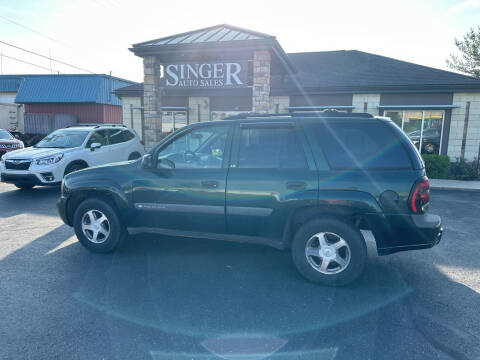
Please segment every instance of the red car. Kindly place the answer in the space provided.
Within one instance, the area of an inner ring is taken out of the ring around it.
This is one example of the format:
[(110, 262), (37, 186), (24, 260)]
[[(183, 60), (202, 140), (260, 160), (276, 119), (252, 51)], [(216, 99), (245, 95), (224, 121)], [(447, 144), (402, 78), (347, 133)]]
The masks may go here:
[(20, 149), (24, 148), (24, 143), (13, 136), (7, 131), (3, 129), (0, 129), (0, 158), (7, 152), (14, 150)]

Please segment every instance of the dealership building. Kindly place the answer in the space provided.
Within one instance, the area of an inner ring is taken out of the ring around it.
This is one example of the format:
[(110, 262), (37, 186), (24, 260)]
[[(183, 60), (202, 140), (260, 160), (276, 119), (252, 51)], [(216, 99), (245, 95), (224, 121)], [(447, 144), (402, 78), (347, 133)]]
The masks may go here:
[(284, 114), (327, 109), (367, 113), (390, 117), (424, 153), (447, 154), (453, 159), (460, 158), (472, 160), (480, 155), (480, 79), (355, 50), (294, 53), (285, 53), (275, 36), (227, 25), (220, 25), (134, 44), (129, 50), (143, 59), (144, 82), (120, 88), (113, 92), (122, 100), (122, 114), (124, 123), (135, 128), (145, 141), (147, 148), (151, 148), (168, 132), (190, 123), (222, 119), (227, 116), (244, 112)]

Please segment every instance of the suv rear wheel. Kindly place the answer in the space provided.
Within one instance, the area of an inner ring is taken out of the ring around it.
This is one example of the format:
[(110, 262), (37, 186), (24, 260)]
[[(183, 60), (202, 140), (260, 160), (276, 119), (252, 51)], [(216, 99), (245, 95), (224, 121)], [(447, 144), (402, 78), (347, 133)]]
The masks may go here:
[(345, 285), (355, 280), (363, 271), (366, 262), (367, 254), (365, 242), (359, 230), (352, 225), (335, 219), (317, 219), (309, 222), (302, 226), (296, 233), (292, 243), (292, 256), (295, 264), (300, 273), (310, 281), (331, 286), (340, 286)]
[(89, 250), (93, 252), (104, 253), (112, 252), (126, 236), (126, 232), (120, 221), (119, 217), (113, 207), (105, 201), (94, 199), (87, 199), (80, 204), (74, 214), (74, 227), (76, 235), (81, 244)]

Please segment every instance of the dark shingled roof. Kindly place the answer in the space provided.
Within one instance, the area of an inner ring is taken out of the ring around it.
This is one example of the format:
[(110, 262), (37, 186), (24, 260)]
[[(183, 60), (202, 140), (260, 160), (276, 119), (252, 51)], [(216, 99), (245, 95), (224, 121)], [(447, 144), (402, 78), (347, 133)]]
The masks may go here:
[(113, 93), (117, 96), (143, 96), (143, 83), (136, 83), (131, 85), (119, 88), (113, 91)]
[(296, 76), (299, 83), (303, 88), (315, 88), (331, 90), (343, 88), (348, 89), (360, 90), (369, 88), (379, 90), (390, 88), (407, 88), (411, 89), (432, 88), (444, 89), (471, 88), (480, 88), (480, 79), (447, 71), (411, 63), (387, 57), (354, 50), (341, 50), (337, 51), (298, 53), (291, 53), (287, 55), (297, 70)]
[[(355, 50), (297, 53), (285, 54), (298, 72), (287, 82), (282, 76), (272, 76), (271, 83), (271, 95), (285, 95), (303, 91), (328, 93), (343, 92), (363, 92), (374, 91), (381, 92), (438, 91), (480, 91), (480, 79), (448, 71), (433, 68), (378, 55)], [(115, 90), (118, 96), (140, 96), (143, 92), (143, 84), (136, 84)]]

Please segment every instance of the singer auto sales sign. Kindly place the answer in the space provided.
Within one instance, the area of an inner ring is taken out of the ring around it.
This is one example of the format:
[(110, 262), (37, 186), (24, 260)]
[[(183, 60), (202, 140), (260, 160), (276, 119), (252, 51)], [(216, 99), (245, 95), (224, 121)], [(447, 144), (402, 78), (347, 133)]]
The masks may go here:
[(233, 62), (220, 62), (164, 64), (161, 73), (163, 76), (162, 85), (167, 88), (183, 88), (187, 89), (202, 88), (236, 88), (248, 86), (247, 82), (248, 76), (248, 61), (235, 61)]

